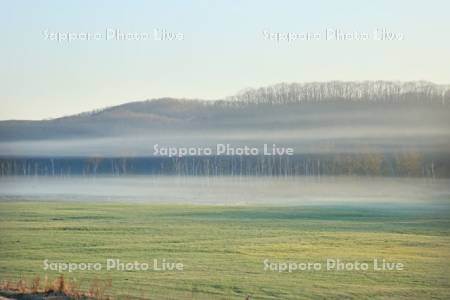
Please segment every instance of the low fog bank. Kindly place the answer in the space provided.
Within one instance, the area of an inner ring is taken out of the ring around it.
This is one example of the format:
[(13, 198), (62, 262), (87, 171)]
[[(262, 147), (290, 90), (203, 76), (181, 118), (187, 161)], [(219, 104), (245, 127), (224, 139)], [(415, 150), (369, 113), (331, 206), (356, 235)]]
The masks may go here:
[(347, 152), (361, 152), (364, 146), (376, 151), (397, 151), (402, 150), (434, 151), (441, 152), (450, 150), (450, 104), (434, 103), (376, 103), (340, 102), (294, 103), (272, 105), (255, 103), (244, 105), (215, 105), (198, 102), (167, 100), (158, 100), (125, 105), (90, 114), (36, 122), (19, 121), (11, 122), (0, 122), (0, 156), (18, 155), (26, 156), (151, 156), (154, 144), (170, 147), (209, 147), (218, 143), (242, 146), (260, 147), (265, 143), (275, 143), (294, 148), (295, 153)]
[(213, 178), (201, 177), (132, 176), (122, 177), (72, 177), (68, 178), (54, 177), (0, 177), (0, 200), (47, 200), (114, 201), (160, 203), (201, 204), (226, 205), (288, 205), (321, 204), (393, 205), (397, 204), (420, 205), (448, 205), (450, 200), (450, 180), (446, 179), (433, 180), (427, 179), (402, 178), (350, 177), (323, 177), (319, 178), (303, 177), (292, 178), (236, 177), (217, 177)]
[(440, 128), (432, 128), (423, 126), (419, 128), (384, 128), (342, 127), (278, 130), (227, 130), (169, 131), (149, 133), (138, 135), (125, 135), (112, 137), (80, 138), (48, 140), (0, 141), (0, 156), (47, 157), (83, 156), (88, 157), (130, 157), (155, 156), (155, 145), (159, 148), (209, 148), (216, 149), (218, 144), (228, 145), (232, 148), (247, 147), (258, 148), (261, 152), (265, 144), (288, 148), (292, 148), (295, 154), (316, 153), (334, 153), (399, 152), (406, 151), (429, 152), (450, 152), (450, 129)]

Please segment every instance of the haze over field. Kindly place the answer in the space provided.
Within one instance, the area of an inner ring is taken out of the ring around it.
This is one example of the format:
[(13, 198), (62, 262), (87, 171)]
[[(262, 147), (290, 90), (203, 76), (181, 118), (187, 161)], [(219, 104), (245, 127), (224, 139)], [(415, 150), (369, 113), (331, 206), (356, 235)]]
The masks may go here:
[(228, 206), (243, 205), (337, 205), (381, 206), (410, 205), (446, 206), (450, 195), (450, 179), (396, 178), (349, 177), (292, 177), (288, 178), (256, 177), (210, 177), (188, 176), (182, 177), (160, 176), (125, 176), (115, 177), (111, 176), (85, 177), (78, 176), (60, 177), (40, 176), (36, 177), (0, 177), (0, 199), (68, 201), (139, 203), (158, 204), (181, 204), (224, 205)]

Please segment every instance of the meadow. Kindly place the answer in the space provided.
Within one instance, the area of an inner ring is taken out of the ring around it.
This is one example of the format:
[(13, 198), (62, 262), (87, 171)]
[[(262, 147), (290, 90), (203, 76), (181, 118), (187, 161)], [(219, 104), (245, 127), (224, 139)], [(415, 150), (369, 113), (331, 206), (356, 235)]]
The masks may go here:
[[(58, 271), (44, 270), (43, 261), (84, 263), (97, 261), (103, 264), (107, 258), (114, 258), (126, 262), (151, 262), (155, 259), (183, 263), (183, 271), (134, 271), (100, 270), (64, 272), (66, 280), (75, 280), (82, 289), (88, 289), (90, 284), (98, 281), (108, 283), (106, 293), (116, 299), (247, 299), (305, 299), (450, 299), (450, 210), (446, 202), (431, 205), (421, 204), (371, 205), (367, 204), (282, 206), (161, 205), (137, 203), (66, 201), (4, 201), (0, 201), (0, 280), (15, 281), (22, 279), (31, 280), (36, 276), (54, 278), (59, 275)], [(283, 272), (265, 270), (264, 261), (277, 262), (324, 262), (329, 257), (348, 262), (356, 261), (370, 263), (374, 258), (403, 263), (405, 270), (387, 271), (336, 271), (318, 270)]]

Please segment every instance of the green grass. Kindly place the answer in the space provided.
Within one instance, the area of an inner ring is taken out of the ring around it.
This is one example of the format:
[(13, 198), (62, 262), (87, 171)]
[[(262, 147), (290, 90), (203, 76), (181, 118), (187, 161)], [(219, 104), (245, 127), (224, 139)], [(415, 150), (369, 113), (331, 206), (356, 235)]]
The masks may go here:
[[(362, 206), (249, 207), (155, 205), (113, 203), (57, 202), (0, 202), (0, 280), (32, 279), (35, 275), (56, 277), (59, 273), (43, 270), (43, 260), (73, 262), (103, 262), (108, 258), (117, 258), (123, 261), (151, 262), (155, 258), (184, 263), (184, 272), (137, 271), (133, 272), (81, 272), (65, 273), (65, 278), (75, 278), (85, 289), (93, 279), (112, 280), (112, 287), (107, 291), (117, 299), (129, 298), (160, 299), (244, 299), (248, 294), (253, 299), (450, 299), (450, 215), (448, 206), (397, 206), (389, 208)], [(405, 271), (307, 271), (288, 273), (264, 271), (264, 258), (274, 262), (324, 262), (327, 258), (338, 258), (344, 261), (370, 262), (374, 257), (404, 263)]]

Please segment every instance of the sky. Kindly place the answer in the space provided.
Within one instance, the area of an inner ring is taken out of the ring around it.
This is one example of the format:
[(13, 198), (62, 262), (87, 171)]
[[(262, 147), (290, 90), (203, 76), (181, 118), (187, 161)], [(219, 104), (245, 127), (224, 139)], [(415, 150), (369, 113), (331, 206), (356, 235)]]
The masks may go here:
[[(339, 80), (425, 80), (443, 84), (450, 84), (450, 1), (427, 1), (340, 1), (126, 1), (14, 1), (0, 0), (0, 120), (15, 119), (41, 119), (58, 117), (133, 101), (164, 97), (218, 99), (232, 95), (246, 88), (263, 86), (284, 82), (301, 82)], [(291, 33), (297, 40), (276, 40), (277, 34)], [(374, 29), (385, 29), (384, 40), (375, 40)], [(351, 38), (337, 40), (332, 38), (335, 31), (347, 34)], [(318, 40), (299, 39), (307, 33), (321, 35)], [(175, 40), (160, 40), (162, 30), (170, 34)], [(116, 31), (129, 34), (128, 38), (119, 39)], [(365, 34), (369, 35), (366, 40), (349, 40)], [(71, 33), (72, 40), (63, 39), (65, 33)], [(328, 29), (330, 39), (324, 38)]]

